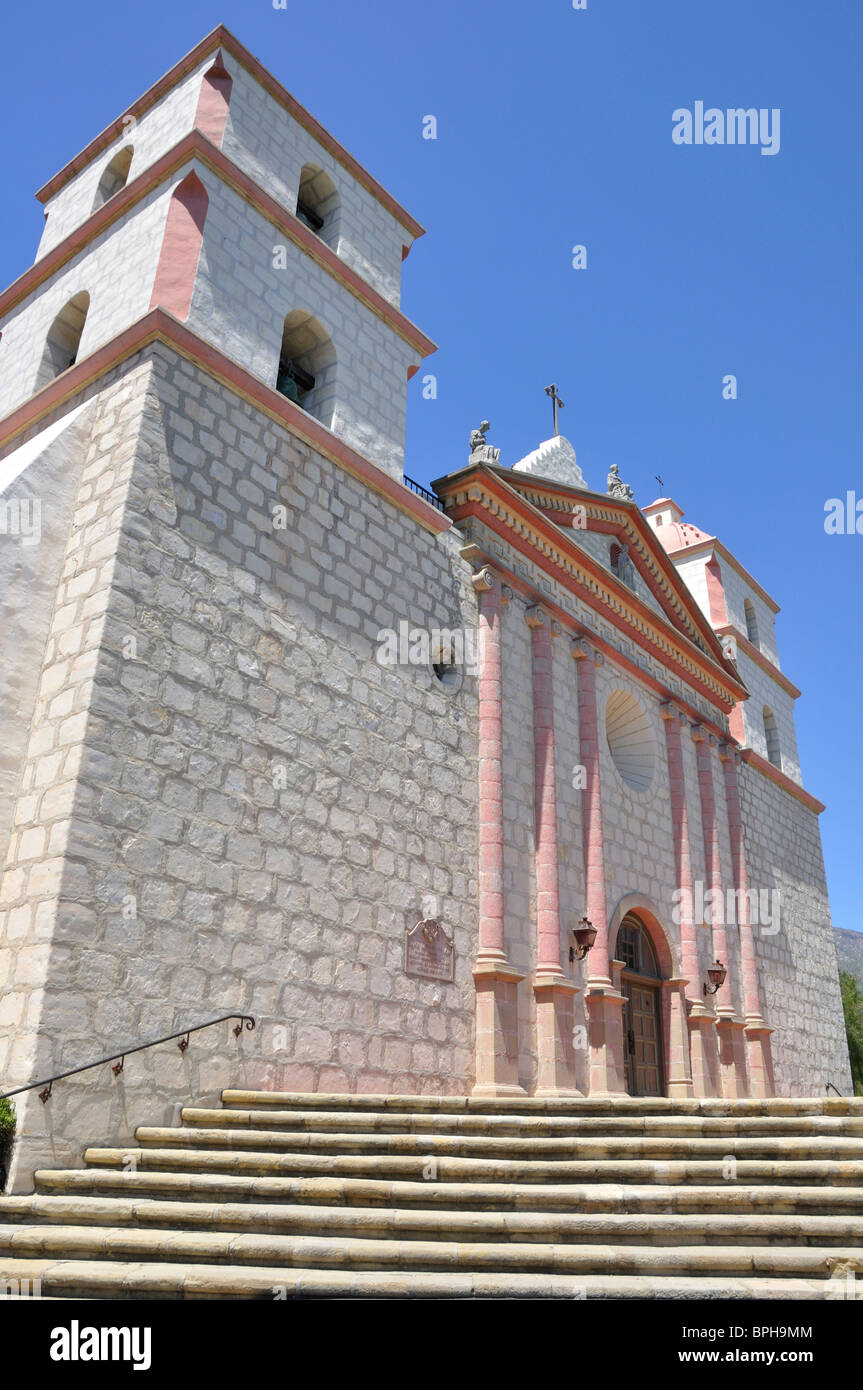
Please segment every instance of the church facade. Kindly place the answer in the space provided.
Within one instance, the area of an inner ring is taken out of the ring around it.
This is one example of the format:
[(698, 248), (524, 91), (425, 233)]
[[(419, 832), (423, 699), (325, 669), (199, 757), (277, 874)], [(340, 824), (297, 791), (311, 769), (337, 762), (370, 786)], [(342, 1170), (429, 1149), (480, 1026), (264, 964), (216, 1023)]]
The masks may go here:
[(237, 1040), (227, 1026), (131, 1056), (115, 1079), (97, 1069), (58, 1084), (48, 1103), (22, 1095), (14, 1184), (25, 1189), (35, 1166), (74, 1161), (95, 1130), (110, 1142), (228, 1084), (297, 1091), (556, 1096), (791, 1097), (851, 1087), (815, 798), (804, 788), (795, 745), (792, 683), (778, 666), (774, 601), (719, 539), (691, 524), (667, 497), (640, 508), (613, 468), (604, 488), (587, 486), (570, 443), (558, 435), (507, 467), (481, 430), (430, 491), (403, 479), (406, 383), (435, 345), (400, 310), (401, 263), (423, 228), (222, 26), (194, 49), (41, 190), (46, 225), (35, 263), (0, 296), (0, 567), (4, 594), (3, 731), (0, 777), (0, 1091), (235, 1011), (257, 1024)]

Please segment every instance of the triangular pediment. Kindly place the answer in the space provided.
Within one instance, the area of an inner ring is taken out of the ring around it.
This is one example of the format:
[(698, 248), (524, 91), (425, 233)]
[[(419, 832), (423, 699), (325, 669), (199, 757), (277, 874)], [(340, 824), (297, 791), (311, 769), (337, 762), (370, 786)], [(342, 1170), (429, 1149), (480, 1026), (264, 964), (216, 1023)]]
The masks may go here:
[[(548, 563), (558, 537), (562, 555), (580, 553), (585, 567), (599, 580), (598, 587), (609, 596), (613, 607), (630, 609), (673, 631), (694, 647), (723, 680), (746, 693), (735, 666), (724, 655), (722, 644), (636, 504), (551, 479), (486, 464), (477, 464), (435, 481), (434, 488), (449, 509), (482, 506), (484, 496), (499, 525), (507, 511), (510, 526), (517, 531), (520, 551), (535, 549), (538, 563)], [(611, 548), (614, 543), (625, 549), (625, 558), (632, 567), (629, 584), (611, 570)]]

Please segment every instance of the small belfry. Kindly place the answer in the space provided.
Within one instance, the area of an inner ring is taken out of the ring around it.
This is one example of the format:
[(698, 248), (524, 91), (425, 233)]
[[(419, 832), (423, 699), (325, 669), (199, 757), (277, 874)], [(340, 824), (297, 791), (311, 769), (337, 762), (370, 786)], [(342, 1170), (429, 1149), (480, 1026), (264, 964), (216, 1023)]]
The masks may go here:
[[(561, 424), (558, 384), (547, 386), (554, 433), (515, 463), (485, 418), (428, 488), (403, 477), (408, 382), (435, 344), (401, 310), (402, 263), (423, 227), (223, 26), (217, 27), (39, 190), (47, 218), (36, 260), (0, 297), (0, 577), (10, 637), (0, 687), (0, 1083), (23, 1090), (10, 1186), (25, 1193), (46, 1163), (73, 1165), (97, 1128), (103, 1144), (124, 1144), (135, 1125), (158, 1125), (190, 1096), (213, 1105), (228, 1085), (264, 1094), (433, 1097), (615, 1106), (644, 1095), (666, 1103), (810, 1096), (850, 1084), (815, 798), (803, 785), (792, 716), (798, 690), (778, 666), (775, 601), (720, 539), (688, 522), (670, 497), (640, 507), (625, 461), (587, 480)], [(256, 1023), (179, 1048), (198, 1025), (237, 1014)], [(126, 1059), (106, 1086), (78, 1064)], [(39, 537), (13, 524), (41, 504)]]

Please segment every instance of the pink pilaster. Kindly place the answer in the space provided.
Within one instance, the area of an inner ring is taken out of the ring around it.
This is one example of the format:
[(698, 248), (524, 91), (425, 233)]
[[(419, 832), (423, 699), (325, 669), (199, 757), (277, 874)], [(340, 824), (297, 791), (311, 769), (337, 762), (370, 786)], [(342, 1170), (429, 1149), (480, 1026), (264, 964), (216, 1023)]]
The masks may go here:
[(687, 980), (683, 978), (671, 978), (662, 981), (663, 1029), (667, 1041), (666, 1052), (667, 1093), (670, 1098), (688, 1098), (695, 1095), (691, 1068), (686, 990)]
[(666, 747), (676, 868), (680, 902), (681, 959), (684, 983), (688, 986), (689, 997), (695, 1002), (701, 1003), (697, 934), (693, 914), (693, 884), (687, 797), (681, 731), (681, 725), (687, 722), (686, 714), (671, 702), (661, 704), (661, 713), (665, 723)]
[(760, 1000), (755, 943), (749, 908), (749, 889), (739, 788), (740, 757), (736, 750), (726, 743), (720, 751), (724, 767), (727, 812), (740, 937), (744, 995), (746, 1060), (748, 1065), (750, 1095), (763, 1098), (774, 1094), (770, 1037), (772, 1031), (763, 1017)]
[[(715, 998), (716, 1016), (704, 1010), (713, 1023), (712, 1031), (702, 1022), (702, 1047), (710, 1049), (710, 1055), (705, 1058), (704, 1065), (714, 1078), (718, 1089), (707, 1094), (722, 1094), (734, 1099), (739, 1094), (739, 1087), (733, 1066), (734, 1052), (717, 1029), (735, 1019), (731, 987), (731, 975), (725, 919), (725, 902), (722, 878), (712, 760), (716, 739), (696, 723), (691, 730), (696, 748), (705, 862), (710, 898), (709, 914), (713, 957), (726, 967), (725, 979)], [(696, 1073), (696, 1065), (693, 1057), (693, 1078)]]
[(558, 839), (553, 696), (552, 633), (550, 620), (542, 608), (534, 605), (524, 614), (532, 633), (532, 674), (535, 788), (534, 801), (536, 860), (536, 971), (533, 984), (536, 1001), (537, 1059), (537, 1094), (580, 1094), (575, 1085), (575, 1063), (573, 1045), (573, 997), (577, 989), (562, 971), (560, 956), (561, 929), (558, 872)]
[(478, 903), (478, 951), (473, 973), (476, 985), (476, 1073), (474, 1093), (484, 1095), (525, 1094), (519, 1082), (517, 985), (524, 977), (512, 968), (506, 953), (504, 915), (502, 655), (501, 644), (502, 599), (500, 580), (486, 567), (472, 578), (479, 601), (478, 626), (478, 699), (479, 721), (478, 766), (479, 844)]
[(597, 931), (595, 943), (588, 957), (587, 1004), (591, 1095), (625, 1094), (626, 1088), (623, 1054), (622, 995), (614, 987), (610, 976), (608, 926), (606, 895), (597, 701), (595, 671), (604, 661), (603, 655), (584, 639), (575, 639), (571, 645), (578, 672), (578, 714), (581, 764), (584, 770), (584, 787), (582, 803), (582, 827), (587, 916)]

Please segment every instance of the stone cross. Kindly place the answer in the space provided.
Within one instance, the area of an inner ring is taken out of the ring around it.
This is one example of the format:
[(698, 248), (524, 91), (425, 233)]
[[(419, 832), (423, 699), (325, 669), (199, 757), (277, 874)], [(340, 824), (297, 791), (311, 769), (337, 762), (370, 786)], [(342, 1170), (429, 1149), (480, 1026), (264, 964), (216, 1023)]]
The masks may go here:
[(547, 395), (551, 398), (553, 406), (554, 432), (555, 438), (560, 434), (559, 425), (558, 412), (559, 408), (565, 408), (565, 404), (559, 396), (557, 392), (557, 385), (553, 383), (545, 388), (544, 388)]

